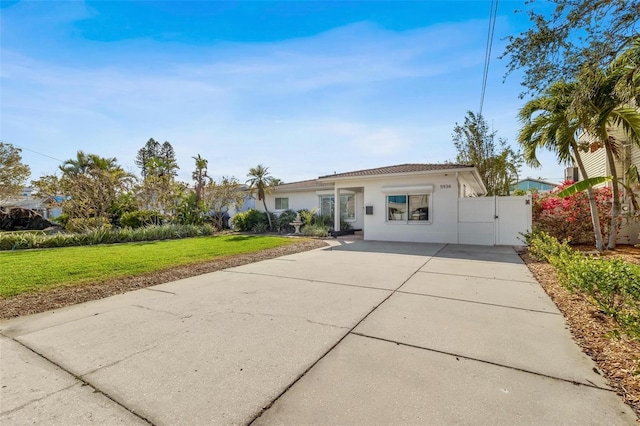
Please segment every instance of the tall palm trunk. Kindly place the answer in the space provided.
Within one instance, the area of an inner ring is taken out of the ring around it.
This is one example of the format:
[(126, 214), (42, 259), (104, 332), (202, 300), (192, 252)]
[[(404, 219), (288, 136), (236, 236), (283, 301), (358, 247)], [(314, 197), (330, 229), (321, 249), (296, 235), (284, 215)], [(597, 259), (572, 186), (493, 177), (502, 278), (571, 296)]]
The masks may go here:
[(267, 217), (269, 225), (269, 230), (272, 230), (272, 222), (271, 220), (270, 213), (267, 208), (265, 196), (262, 199), (264, 207)]
[(610, 141), (605, 142), (606, 156), (611, 168), (613, 201), (612, 206), (611, 218), (609, 236), (607, 247), (607, 249), (612, 250), (616, 248), (617, 230), (617, 221), (621, 210), (621, 206), (619, 192), (617, 172)]
[[(593, 229), (594, 229), (595, 244), (596, 248), (599, 252), (603, 251), (603, 238), (599, 218), (598, 210), (594, 193), (592, 188), (588, 188), (587, 191), (591, 216)], [(577, 143), (573, 140), (571, 144), (575, 159), (583, 179), (587, 179), (588, 177), (578, 149)]]

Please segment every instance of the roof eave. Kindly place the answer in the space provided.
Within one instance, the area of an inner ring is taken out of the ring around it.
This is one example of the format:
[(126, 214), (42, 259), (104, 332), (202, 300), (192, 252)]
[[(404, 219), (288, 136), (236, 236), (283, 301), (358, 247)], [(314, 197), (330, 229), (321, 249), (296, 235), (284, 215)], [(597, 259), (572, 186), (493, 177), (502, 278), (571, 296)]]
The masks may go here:
[(329, 175), (317, 178), (322, 181), (331, 182), (358, 179), (375, 179), (389, 177), (396, 177), (429, 174), (438, 174), (451, 173), (463, 171), (468, 171), (477, 170), (472, 166), (468, 166), (466, 167), (460, 167), (447, 169), (427, 170), (407, 172), (387, 173), (382, 173), (370, 175), (352, 176), (336, 176), (336, 177)]

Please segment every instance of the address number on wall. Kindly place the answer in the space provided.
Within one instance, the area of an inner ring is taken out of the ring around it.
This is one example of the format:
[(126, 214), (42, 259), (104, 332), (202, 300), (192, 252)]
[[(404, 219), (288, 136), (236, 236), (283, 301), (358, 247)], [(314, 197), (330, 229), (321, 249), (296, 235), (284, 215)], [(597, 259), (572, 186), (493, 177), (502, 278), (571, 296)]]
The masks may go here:
[(440, 187), (440, 189), (451, 189), (452, 187), (452, 185), (450, 184), (441, 184)]

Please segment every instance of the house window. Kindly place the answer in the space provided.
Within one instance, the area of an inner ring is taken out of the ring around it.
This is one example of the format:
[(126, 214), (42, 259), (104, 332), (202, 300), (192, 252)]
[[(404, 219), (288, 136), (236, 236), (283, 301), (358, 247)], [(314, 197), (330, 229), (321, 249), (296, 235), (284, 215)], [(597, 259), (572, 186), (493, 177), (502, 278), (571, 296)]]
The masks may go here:
[[(347, 221), (355, 221), (355, 195), (351, 194), (340, 196), (340, 209), (341, 219)], [(327, 195), (328, 196), (320, 196), (320, 216), (334, 216), (334, 211), (335, 205), (334, 201), (335, 197)]]
[(388, 210), (387, 220), (397, 222), (409, 222), (430, 221), (429, 210), (430, 195), (426, 194), (417, 194), (415, 195), (387, 195), (387, 212)]
[(278, 210), (287, 210), (289, 207), (288, 198), (275, 198), (275, 209)]

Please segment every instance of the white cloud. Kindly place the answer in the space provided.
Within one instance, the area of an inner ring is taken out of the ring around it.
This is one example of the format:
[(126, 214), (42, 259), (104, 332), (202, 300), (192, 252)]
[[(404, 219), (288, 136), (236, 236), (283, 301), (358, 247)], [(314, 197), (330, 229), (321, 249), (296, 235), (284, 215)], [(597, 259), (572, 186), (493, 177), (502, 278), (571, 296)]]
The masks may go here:
[[(243, 180), (247, 169), (260, 163), (270, 166), (273, 174), (288, 181), (306, 179), (333, 172), (415, 161), (441, 162), (455, 157), (450, 137), (454, 122), (463, 120), (465, 111), (476, 106), (481, 76), (471, 77), (481, 71), (484, 54), (484, 39), (469, 34), (485, 34), (487, 23), (480, 21), (444, 24), (405, 32), (388, 31), (367, 23), (354, 24), (310, 37), (273, 43), (232, 43), (198, 47), (144, 40), (124, 41), (108, 45), (85, 41), (81, 53), (94, 49), (100, 61), (73, 56), (72, 61), (29, 57), (12, 49), (12, 44), (1, 46), (2, 139), (63, 159), (72, 157), (78, 149), (118, 158), (123, 165), (133, 170), (136, 151), (151, 137), (172, 142), (176, 150), (183, 180), (189, 180), (194, 156), (199, 153), (208, 159), (213, 176), (234, 175)], [(24, 151), (23, 157), (32, 167), (35, 177), (56, 169), (52, 160)], [(502, 102), (491, 111), (497, 115), (515, 112), (519, 100)]]

